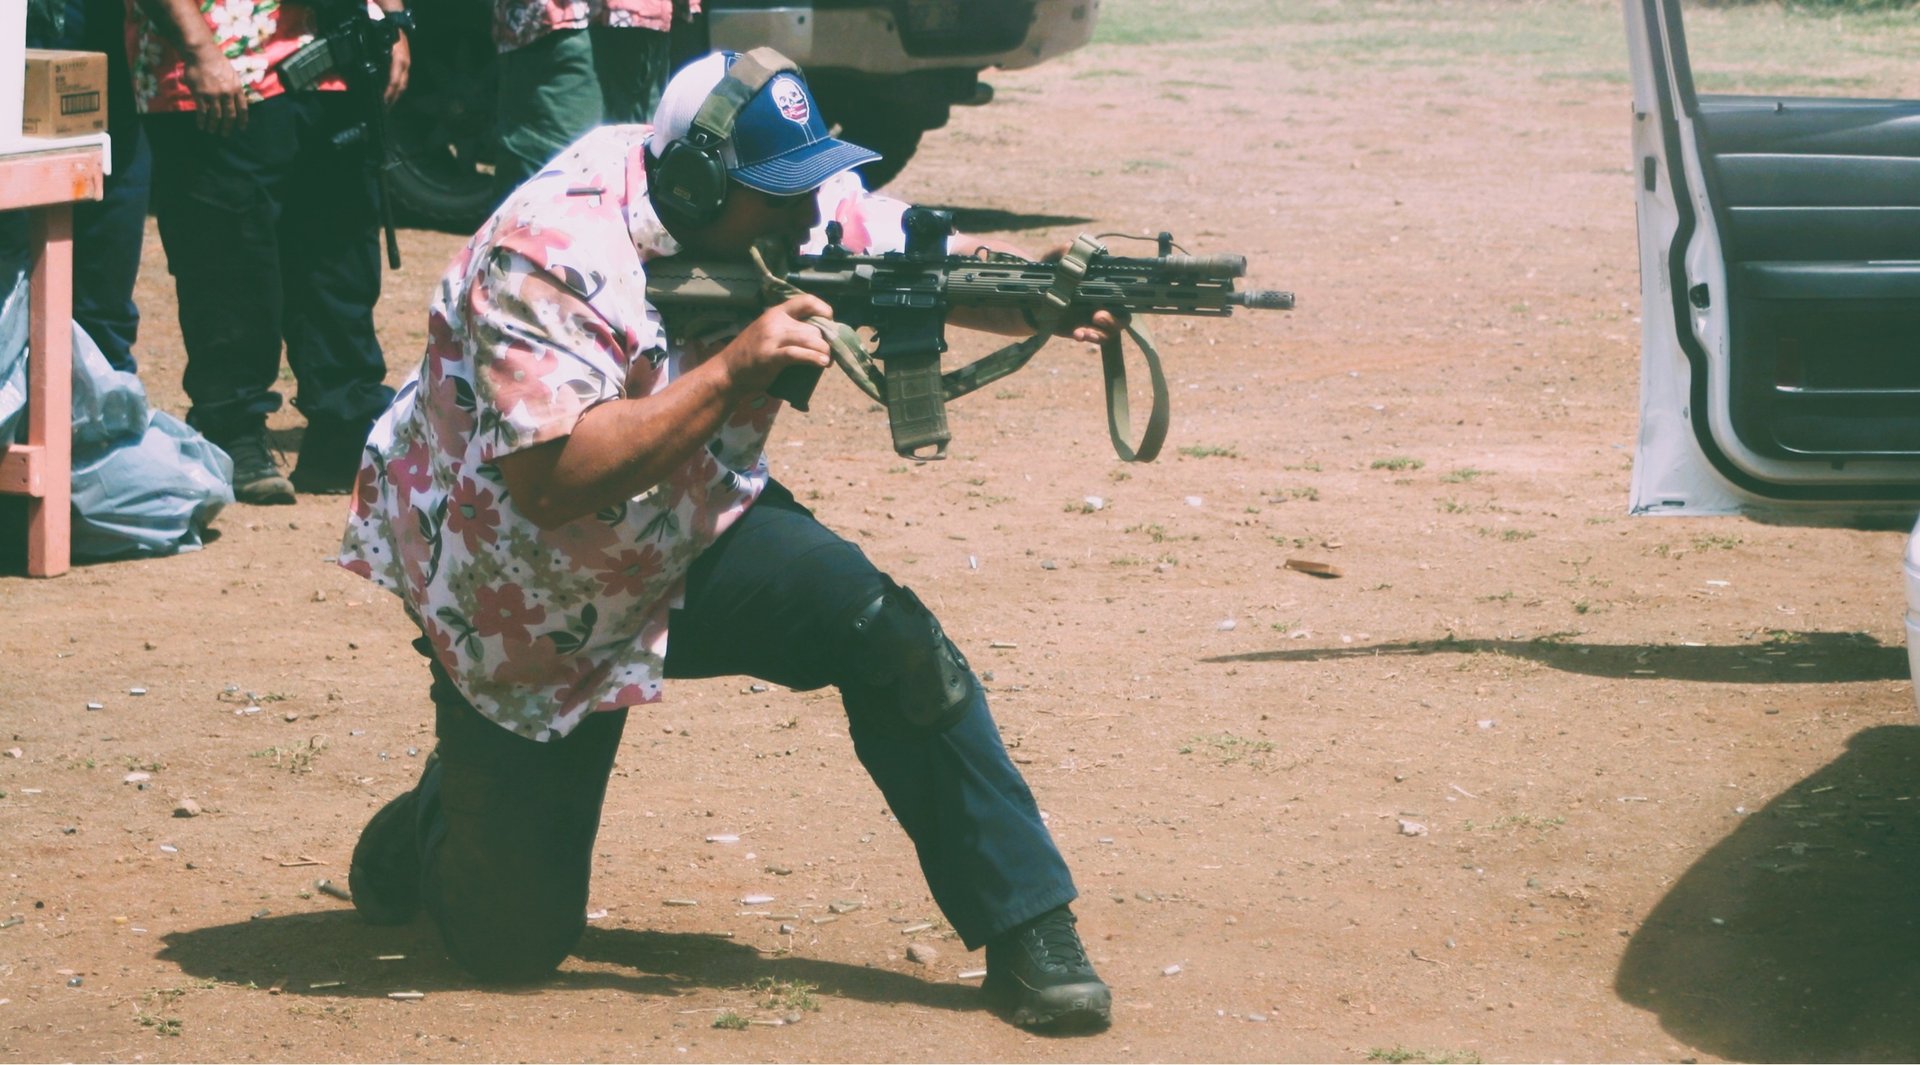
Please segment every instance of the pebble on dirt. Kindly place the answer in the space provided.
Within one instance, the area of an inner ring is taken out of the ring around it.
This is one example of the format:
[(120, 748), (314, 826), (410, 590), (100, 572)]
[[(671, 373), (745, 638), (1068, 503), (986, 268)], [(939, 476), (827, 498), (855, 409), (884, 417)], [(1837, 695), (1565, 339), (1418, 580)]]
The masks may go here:
[(189, 796), (181, 799), (173, 809), (172, 816), (178, 818), (188, 818), (197, 816), (203, 812), (201, 806)]
[(913, 943), (908, 946), (906, 953), (909, 960), (921, 965), (929, 965), (938, 958), (938, 952), (932, 946), (922, 943)]
[(1427, 826), (1422, 823), (1404, 819), (1398, 821), (1398, 830), (1402, 835), (1412, 837), (1425, 836), (1428, 831)]

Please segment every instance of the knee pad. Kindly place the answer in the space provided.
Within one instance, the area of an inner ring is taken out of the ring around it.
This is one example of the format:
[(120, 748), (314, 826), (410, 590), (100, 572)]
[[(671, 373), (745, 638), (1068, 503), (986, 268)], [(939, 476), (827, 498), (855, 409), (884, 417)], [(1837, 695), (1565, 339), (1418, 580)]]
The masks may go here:
[(851, 680), (840, 685), (851, 709), (876, 711), (889, 720), (899, 720), (916, 728), (934, 732), (943, 731), (959, 721), (974, 697), (978, 684), (964, 656), (945, 635), (935, 618), (912, 591), (887, 580), (885, 590), (847, 623)]

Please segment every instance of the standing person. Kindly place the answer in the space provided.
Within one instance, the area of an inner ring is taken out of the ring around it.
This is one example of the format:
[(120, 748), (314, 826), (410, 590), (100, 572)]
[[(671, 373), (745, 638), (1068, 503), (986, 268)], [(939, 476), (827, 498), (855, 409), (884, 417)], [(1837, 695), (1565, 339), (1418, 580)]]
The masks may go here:
[[(355, 908), (374, 924), (405, 923), (425, 908), (455, 960), (482, 979), (528, 980), (552, 972), (580, 938), (599, 814), (629, 707), (659, 700), (665, 678), (748, 674), (796, 689), (839, 687), (856, 753), (913, 842), (934, 899), (970, 949), (987, 946), (987, 994), (1019, 1025), (1084, 1029), (1108, 1023), (1111, 995), (1090, 966), (1067, 905), (1077, 893), (1026, 786), (1006, 754), (975, 675), (928, 609), (770, 479), (765, 444), (781, 404), (765, 391), (783, 367), (827, 365), (828, 347), (808, 318), (832, 314), (826, 302), (802, 295), (760, 314), (734, 336), (689, 345), (669, 335), (644, 291), (648, 262), (670, 254), (738, 261), (760, 236), (820, 246), (823, 214), (840, 221), (852, 252), (899, 250), (901, 203), (865, 193), (850, 168), (877, 156), (829, 136), (797, 71), (764, 48), (747, 57), (716, 53), (684, 68), (668, 85), (653, 126), (609, 126), (590, 132), (508, 200), (449, 266), (430, 312), (426, 358), (374, 430), (344, 539), (340, 563), (397, 593), (423, 633), (414, 647), (429, 658), (438, 743), (417, 784), (375, 814), (355, 847), (349, 874)], [(1084, 341), (1113, 336), (1120, 324), (1104, 310), (1066, 333)], [(982, 311), (964, 323), (1023, 334), (1018, 316)]]
[[(318, 6), (269, 0), (130, 0), (127, 44), (136, 98), (154, 153), (153, 205), (176, 290), (187, 363), (183, 383), (192, 405), (187, 420), (233, 457), (235, 498), (254, 504), (292, 503), (296, 492), (341, 493), (351, 489), (367, 430), (392, 397), (372, 319), (381, 284), (377, 192), (365, 135), (341, 147), (333, 137), (363, 121), (337, 79), (309, 92), (289, 92), (273, 67), (313, 37)], [(282, 404), (276, 390), (283, 342), (298, 387), (294, 402), (308, 420), (291, 480), (282, 473), (265, 440), (265, 419)], [(392, 53), (384, 101), (389, 104), (405, 89), (410, 54), (403, 34)], [(403, 0), (376, 0), (383, 10), (400, 11)]]
[[(107, 59), (107, 114), (111, 165), (103, 183), (102, 200), (77, 202), (72, 210), (72, 319), (95, 343), (115, 369), (134, 373), (139, 314), (133, 296), (145, 233), (151, 168), (149, 151), (134, 104), (124, 41), (124, 0), (34, 0), (28, 6), (26, 42), (29, 47), (103, 52)], [(26, 245), (25, 216), (9, 213), (0, 219), (0, 244), (23, 253)]]
[(676, 18), (686, 21), (699, 15), (701, 0), (494, 0), (493, 34), (499, 53), (495, 65), (498, 81), (496, 195), (501, 199), (595, 125), (645, 123), (653, 113), (671, 69), (670, 32)]

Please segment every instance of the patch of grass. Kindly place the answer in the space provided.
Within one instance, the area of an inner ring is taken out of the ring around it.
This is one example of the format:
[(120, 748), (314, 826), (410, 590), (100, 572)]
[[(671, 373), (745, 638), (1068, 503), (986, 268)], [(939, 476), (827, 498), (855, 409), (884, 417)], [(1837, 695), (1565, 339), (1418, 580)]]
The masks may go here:
[(1185, 456), (1198, 459), (1217, 457), (1232, 458), (1239, 458), (1236, 450), (1230, 447), (1220, 446), (1207, 446), (1197, 445), (1179, 448), (1179, 453)]
[(1526, 814), (1502, 816), (1491, 822), (1477, 825), (1473, 820), (1464, 821), (1463, 831), (1497, 831), (1515, 829), (1532, 829), (1543, 832), (1565, 825), (1565, 818), (1560, 816), (1542, 816)]
[(820, 1004), (814, 993), (818, 989), (818, 985), (792, 980), (782, 980), (769, 976), (759, 978), (750, 989), (760, 998), (762, 1007), (792, 1011), (815, 1012), (820, 1010)]
[(1228, 732), (1193, 736), (1185, 745), (1179, 748), (1180, 754), (1204, 753), (1215, 759), (1223, 766), (1244, 762), (1255, 765), (1263, 764), (1265, 757), (1275, 751), (1275, 744), (1271, 741), (1250, 739)]
[(1433, 1051), (1409, 1048), (1397, 1044), (1390, 1048), (1375, 1047), (1368, 1050), (1365, 1059), (1371, 1062), (1404, 1063), (1425, 1063), (1429, 1065), (1478, 1065), (1482, 1060), (1478, 1055), (1462, 1051)]
[(1443, 513), (1457, 514), (1470, 512), (1471, 506), (1449, 499), (1443, 499), (1438, 502), (1438, 509)]
[(295, 774), (304, 774), (313, 770), (315, 759), (328, 744), (324, 736), (314, 736), (305, 743), (287, 747), (273, 746), (252, 753), (250, 757), (269, 760), (271, 764)]
[(182, 1034), (183, 1022), (179, 1017), (163, 1017), (141, 1010), (136, 1012), (135, 1019), (142, 1026), (153, 1030), (156, 1035), (163, 1037), (177, 1037)]
[(1692, 542), (1693, 549), (1701, 551), (1714, 550), (1729, 550), (1744, 543), (1744, 539), (1736, 535), (1716, 535), (1697, 536)]
[(1452, 471), (1441, 478), (1444, 483), (1468, 483), (1484, 475), (1485, 472), (1471, 467), (1461, 467)]
[(1124, 528), (1123, 533), (1144, 533), (1153, 543), (1174, 542), (1190, 538), (1170, 533), (1165, 527), (1157, 523), (1144, 523)]
[(1531, 539), (1538, 535), (1535, 531), (1509, 528), (1505, 529), (1495, 529), (1488, 526), (1477, 527), (1476, 532), (1483, 537), (1499, 539), (1504, 542), (1518, 542)]
[(726, 1030), (744, 1030), (750, 1026), (750, 1021), (745, 1017), (735, 1012), (728, 1010), (719, 1014), (712, 1023), (711, 1027)]
[(1417, 470), (1423, 468), (1425, 464), (1423, 460), (1407, 456), (1395, 456), (1373, 460), (1370, 464), (1371, 469), (1382, 469), (1393, 471)]

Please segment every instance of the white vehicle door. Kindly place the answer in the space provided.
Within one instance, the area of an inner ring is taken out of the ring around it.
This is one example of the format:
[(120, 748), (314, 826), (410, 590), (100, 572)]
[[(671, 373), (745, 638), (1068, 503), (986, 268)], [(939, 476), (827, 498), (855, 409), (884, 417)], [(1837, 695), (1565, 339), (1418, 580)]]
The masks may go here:
[(1879, 527), (1910, 524), (1920, 503), (1920, 100), (1697, 94), (1678, 0), (1624, 0), (1632, 72), (1634, 176), (1637, 194), (1642, 306), (1641, 420), (1630, 501), (1633, 514), (1738, 514), (1778, 522)]

